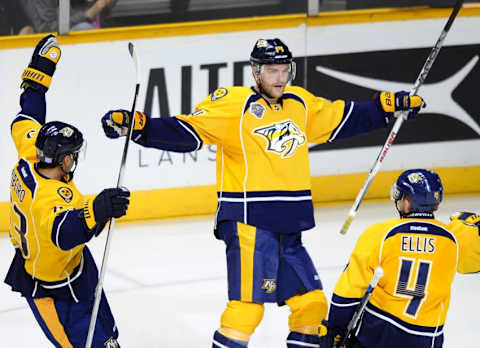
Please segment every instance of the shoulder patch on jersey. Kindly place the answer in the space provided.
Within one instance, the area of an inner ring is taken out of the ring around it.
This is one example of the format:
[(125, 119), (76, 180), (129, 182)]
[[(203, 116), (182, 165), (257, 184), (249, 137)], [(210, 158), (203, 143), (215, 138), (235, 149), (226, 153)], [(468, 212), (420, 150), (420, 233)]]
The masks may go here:
[(266, 110), (266, 108), (262, 105), (258, 103), (252, 103), (250, 106), (250, 113), (252, 113), (256, 118), (261, 119), (263, 116)]
[(214, 101), (218, 100), (224, 97), (228, 94), (228, 90), (227, 89), (222, 87), (223, 88), (219, 88), (214, 91), (211, 96), (211, 100)]
[(60, 187), (57, 191), (60, 196), (63, 199), (68, 203), (69, 203), (72, 201), (73, 197), (73, 193), (71, 189), (67, 187)]

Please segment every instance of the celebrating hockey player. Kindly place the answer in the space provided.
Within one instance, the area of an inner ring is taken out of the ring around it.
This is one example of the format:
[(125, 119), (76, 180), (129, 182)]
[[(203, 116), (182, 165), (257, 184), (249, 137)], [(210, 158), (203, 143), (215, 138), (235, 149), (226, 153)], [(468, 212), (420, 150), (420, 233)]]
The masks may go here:
[(443, 329), (449, 305), (451, 285), (455, 274), (457, 262), (457, 243), (454, 235), (445, 224), (434, 219), (434, 214), (443, 198), (443, 188), (439, 176), (434, 172), (423, 169), (412, 169), (402, 173), (392, 187), (391, 196), (400, 215), (400, 219), (393, 219), (374, 224), (362, 233), (351, 255), (348, 265), (340, 277), (335, 287), (331, 303), (328, 323), (330, 336), (335, 337), (336, 343), (342, 338), (360, 299), (364, 294), (377, 266), (382, 267), (385, 275), (381, 278), (366, 307), (358, 327), (354, 328), (355, 337), (345, 346), (351, 348), (395, 348), (414, 347), (418, 348), (443, 347)]
[[(41, 329), (55, 347), (84, 347), (92, 310), (94, 293), (98, 278), (98, 273), (93, 257), (85, 244), (100, 233), (108, 220), (113, 217), (117, 218), (125, 215), (129, 202), (129, 191), (113, 188), (104, 190), (90, 200), (80, 193), (72, 180), (84, 139), (82, 133), (74, 126), (58, 121), (45, 123), (46, 115), (46, 105), (45, 94), (48, 89), (61, 54), (56, 38), (49, 34), (37, 44), (29, 65), (24, 72), (22, 86), (24, 90), (20, 98), (21, 110), (11, 123), (11, 132), (19, 158), (12, 171), (10, 192), (11, 202), (10, 216), (11, 220), (10, 238), (16, 252), (5, 280), (8, 285), (26, 299)], [(92, 348), (119, 347), (117, 342), (118, 332), (106, 298), (103, 293)]]
[(480, 272), (480, 215), (474, 213), (464, 212), (458, 212), (451, 217), (448, 227), (456, 236), (459, 246), (459, 257), (457, 271), (460, 273), (475, 273)]
[[(326, 316), (328, 306), (318, 274), (302, 242), (302, 231), (314, 228), (308, 149), (308, 142), (324, 143), (385, 127), (396, 111), (409, 110), (410, 117), (415, 115), (423, 104), (422, 98), (403, 92), (396, 93), (384, 92), (378, 93), (375, 100), (369, 102), (331, 101), (313, 95), (301, 87), (286, 86), (295, 76), (295, 65), (289, 48), (279, 39), (261, 39), (256, 42), (250, 57), (255, 87), (220, 87), (196, 106), (193, 114), (164, 118), (150, 118), (143, 113), (135, 113), (132, 139), (140, 145), (169, 151), (186, 152), (198, 150), (205, 144), (217, 144), (217, 180), (218, 202), (215, 236), (225, 242), (228, 274), (228, 302), (220, 321), (220, 327), (214, 334), (212, 347), (245, 347), (263, 317), (264, 303), (273, 302), (290, 306), (288, 347), (318, 347), (321, 335), (326, 334), (322, 321)], [(102, 117), (102, 124), (107, 137), (114, 138), (124, 135), (132, 116), (126, 110), (113, 110)]]

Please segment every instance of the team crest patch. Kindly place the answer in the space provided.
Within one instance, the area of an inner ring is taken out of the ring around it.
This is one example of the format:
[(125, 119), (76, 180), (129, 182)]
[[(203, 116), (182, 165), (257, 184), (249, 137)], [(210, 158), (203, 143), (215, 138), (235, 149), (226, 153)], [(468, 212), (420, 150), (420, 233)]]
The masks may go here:
[(276, 289), (276, 280), (274, 279), (264, 279), (263, 282), (262, 289), (264, 289), (266, 293), (273, 293)]
[(258, 40), (257, 41), (256, 46), (257, 48), (268, 47), (268, 42), (264, 39), (260, 39)]
[(252, 103), (250, 106), (250, 113), (254, 115), (256, 118), (261, 119), (263, 116), (266, 110), (266, 108), (262, 105), (258, 103)]
[(295, 153), (297, 148), (306, 143), (306, 137), (300, 130), (293, 121), (289, 120), (278, 123), (275, 123), (266, 127), (257, 128), (253, 130), (254, 133), (265, 137), (268, 143), (266, 150), (278, 153), (280, 154), (282, 158), (286, 158), (290, 157)]
[(424, 180), (424, 178), (423, 174), (414, 172), (408, 175), (408, 180), (409, 178), (410, 183), (414, 184), (420, 182)]
[(60, 187), (57, 191), (60, 196), (68, 203), (69, 203), (72, 201), (73, 197), (73, 193), (71, 189), (67, 187)]
[(224, 97), (228, 94), (228, 90), (225, 88), (218, 88), (213, 92), (211, 96), (211, 100), (214, 101), (218, 100)]
[(59, 132), (60, 133), (64, 135), (64, 136), (68, 138), (72, 136), (74, 132), (72, 128), (68, 127), (66, 127), (62, 128)]

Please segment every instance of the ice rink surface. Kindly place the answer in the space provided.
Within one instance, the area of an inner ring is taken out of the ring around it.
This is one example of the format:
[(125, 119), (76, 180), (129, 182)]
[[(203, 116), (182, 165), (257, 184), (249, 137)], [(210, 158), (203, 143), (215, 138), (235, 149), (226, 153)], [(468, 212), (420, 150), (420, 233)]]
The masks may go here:
[[(123, 348), (172, 348), (211, 347), (211, 338), (219, 323), (219, 319), (227, 301), (225, 256), (223, 242), (216, 240), (212, 234), (213, 217), (194, 218), (121, 225), (116, 224), (104, 286), (120, 331), (119, 341)], [(304, 233), (303, 240), (319, 272), (326, 294), (330, 298), (335, 283), (346, 262), (359, 234), (372, 223), (397, 216), (391, 201), (362, 203), (358, 214), (346, 236), (339, 235), (339, 230), (350, 207), (346, 205), (322, 206), (315, 209), (317, 227)], [(35, 348), (52, 347), (36, 323), (25, 301), (17, 293), (13, 293), (3, 282), (6, 273), (14, 253), (6, 235), (0, 235), (0, 348)], [(445, 347), (478, 347), (480, 336), (478, 329), (478, 314), (480, 307), (480, 279), (477, 274), (469, 275), (457, 275), (453, 287), (452, 298), (445, 329)], [(249, 347), (258, 348), (272, 348), (285, 347), (285, 339), (288, 333), (288, 308), (271, 304), (266, 306), (264, 318), (251, 340)], [(446, 197), (435, 217), (446, 222), (451, 214), (458, 210), (478, 212), (480, 208), (480, 196), (465, 196), (461, 197)], [(105, 234), (89, 244), (98, 264), (102, 256), (105, 239)]]

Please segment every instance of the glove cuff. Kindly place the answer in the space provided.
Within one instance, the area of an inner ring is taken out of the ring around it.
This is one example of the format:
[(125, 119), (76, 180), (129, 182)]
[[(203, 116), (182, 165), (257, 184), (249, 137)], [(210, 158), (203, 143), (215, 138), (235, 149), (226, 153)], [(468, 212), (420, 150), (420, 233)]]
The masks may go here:
[(27, 67), (24, 71), (21, 76), (22, 80), (29, 80), (41, 85), (47, 88), (48, 89), (51, 83), (51, 76), (48, 75), (43, 72), (33, 68)]
[(83, 211), (83, 215), (87, 226), (89, 230), (93, 229), (93, 228), (96, 224), (93, 206), (94, 199), (89, 199), (84, 202)]
[(146, 113), (136, 111), (135, 114), (135, 119), (134, 126), (133, 130), (137, 131), (138, 130), (142, 130), (145, 128), (147, 121), (147, 116), (144, 114)]

